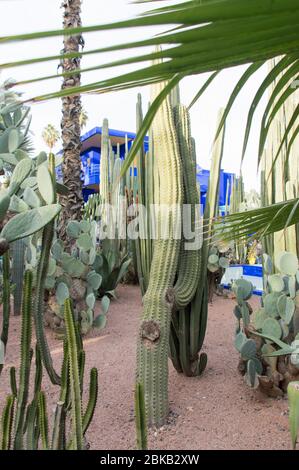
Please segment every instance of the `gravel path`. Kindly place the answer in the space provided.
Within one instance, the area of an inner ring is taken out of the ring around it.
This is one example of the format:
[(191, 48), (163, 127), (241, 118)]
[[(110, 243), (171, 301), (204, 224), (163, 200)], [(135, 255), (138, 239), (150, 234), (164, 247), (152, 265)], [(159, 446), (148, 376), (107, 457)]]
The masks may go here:
[[(290, 440), (288, 432), (287, 399), (274, 400), (264, 397), (248, 388), (237, 371), (238, 355), (233, 346), (234, 318), (232, 312), (234, 300), (217, 297), (209, 308), (209, 320), (204, 349), (208, 355), (208, 366), (203, 375), (197, 378), (188, 378), (177, 374), (170, 363), (169, 389), (171, 412), (169, 423), (159, 430), (151, 430), (149, 434), (149, 449), (185, 450), (212, 449), (290, 449)], [(87, 373), (93, 365), (99, 369), (99, 398), (95, 417), (89, 429), (88, 438), (92, 449), (135, 449), (135, 435), (133, 405), (136, 335), (141, 304), (141, 298), (139, 288), (135, 286), (119, 286), (118, 291), (118, 300), (111, 302), (107, 327), (101, 332), (92, 332), (85, 340)], [(0, 380), (0, 405), (2, 410), (5, 395), (9, 392), (8, 374), (10, 365), (18, 363), (19, 335), (19, 318), (12, 318), (9, 344), (6, 364)], [(62, 352), (60, 341), (56, 340), (53, 332), (48, 331), (49, 342), (56, 367), (60, 365)], [(44, 387), (47, 391), (49, 412), (53, 409), (58, 391), (45, 379)], [(258, 304), (258, 298), (253, 298), (251, 302), (253, 306)], [(86, 375), (86, 386), (89, 379)]]

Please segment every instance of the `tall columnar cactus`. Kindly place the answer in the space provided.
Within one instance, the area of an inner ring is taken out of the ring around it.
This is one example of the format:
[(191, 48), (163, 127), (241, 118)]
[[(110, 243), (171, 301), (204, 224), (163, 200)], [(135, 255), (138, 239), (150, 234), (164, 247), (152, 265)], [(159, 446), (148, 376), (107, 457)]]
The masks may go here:
[[(189, 214), (191, 225), (188, 229), (191, 234), (191, 239), (187, 240), (182, 229), (182, 236), (178, 269), (177, 280), (174, 287), (175, 295), (175, 303), (177, 310), (182, 309), (188, 305), (194, 296), (197, 287), (200, 274), (200, 263), (199, 252), (201, 240), (199, 238), (199, 218), (200, 214), (199, 201), (199, 194), (197, 189), (195, 168), (192, 156), (192, 150), (190, 120), (189, 114), (186, 107), (178, 104), (174, 109), (174, 117), (176, 128), (183, 171), (184, 203), (184, 208), (191, 210)], [(192, 250), (190, 246), (192, 242), (194, 245)]]
[[(100, 172), (100, 183), (99, 192), (101, 200), (104, 205), (110, 203), (109, 186), (109, 151), (110, 147), (109, 142), (109, 137), (108, 120), (104, 119), (102, 127), (101, 149)], [(104, 224), (109, 224), (109, 214), (105, 208), (104, 208), (102, 212), (102, 220)]]
[(9, 250), (2, 256), (3, 268), (3, 311), (2, 330), (0, 340), (0, 375), (2, 371), (4, 363), (6, 347), (8, 339), (9, 328), (10, 314), (10, 261)]
[(12, 266), (11, 270), (12, 274), (12, 281), (15, 286), (13, 295), (14, 299), (14, 315), (19, 315), (21, 311), (22, 291), (23, 281), (25, 266), (25, 257), (26, 245), (23, 239), (15, 241), (12, 245)]
[(69, 355), (70, 383), (72, 407), (72, 432), (73, 438), (72, 443), (72, 447), (79, 450), (83, 449), (83, 438), (82, 415), (82, 407), (80, 385), (79, 373), (78, 354), (74, 323), (70, 300), (68, 298), (65, 302), (65, 318), (67, 337)]
[[(165, 357), (165, 347), (162, 343), (160, 321), (167, 316), (166, 311), (171, 312), (171, 320), (169, 342), (170, 356), (177, 371), (189, 376), (200, 375), (206, 367), (207, 357), (205, 353), (199, 354), (202, 347), (206, 329), (208, 300), (207, 269), (209, 254), (208, 241), (212, 233), (211, 219), (217, 214), (220, 166), (222, 155), (224, 130), (218, 137), (214, 147), (208, 199), (204, 217), (204, 235), (200, 238), (200, 223), (199, 193), (196, 180), (196, 164), (195, 147), (190, 134), (190, 120), (187, 109), (179, 103), (179, 92), (166, 100), (150, 132), (149, 151), (147, 155), (140, 151), (137, 160), (138, 190), (137, 198), (146, 206), (148, 218), (151, 214), (150, 204), (163, 204), (170, 178), (174, 178), (172, 184), (178, 187), (176, 197), (171, 192), (168, 201), (169, 205), (177, 204), (179, 208), (179, 217), (183, 214), (182, 204), (189, 204), (191, 219), (191, 237), (187, 237), (179, 223), (179, 240), (152, 240), (151, 221), (147, 218), (143, 228), (147, 234), (146, 240), (138, 239), (135, 244), (138, 273), (141, 290), (144, 295), (144, 311), (138, 346), (138, 363), (137, 378), (144, 386), (147, 417), (149, 424), (161, 424), (167, 413), (167, 368)], [(167, 173), (169, 161), (166, 157), (166, 148), (173, 145), (172, 172)], [(137, 109), (137, 130), (142, 119), (141, 104), (138, 98)], [(156, 378), (153, 372), (160, 355), (160, 374)], [(162, 292), (167, 292), (167, 306), (163, 305)], [(163, 330), (169, 329), (169, 322), (163, 321)], [(161, 224), (161, 213), (156, 220), (156, 224)], [(171, 222), (164, 218), (163, 222), (170, 227)], [(152, 314), (150, 307), (157, 312)], [(150, 387), (153, 380), (155, 387)], [(158, 135), (164, 137), (159, 140)]]
[[(296, 89), (280, 107), (272, 124), (267, 140), (267, 147), (261, 158), (261, 192), (263, 205), (267, 205), (295, 198), (299, 196), (299, 167), (297, 150), (299, 141), (298, 134), (295, 130), (298, 121), (294, 121), (294, 125), (288, 129), (292, 117), (296, 110), (299, 95)], [(265, 250), (275, 261), (280, 252), (285, 251), (291, 252), (299, 256), (299, 224), (292, 226), (281, 232), (277, 232), (271, 236), (267, 236), (264, 242)], [(272, 70), (281, 58), (275, 58), (269, 62), (269, 68)], [(270, 95), (281, 79), (279, 75), (270, 88)], [(285, 94), (291, 85), (288, 81), (280, 92)], [(277, 105), (281, 95), (280, 93), (273, 103), (272, 108)], [(290, 136), (294, 134), (295, 140)]]
[[(199, 195), (197, 190), (195, 174), (193, 149), (190, 134), (190, 126), (187, 112), (181, 105), (181, 118), (178, 114), (177, 126), (181, 144), (181, 152), (185, 178), (184, 182), (186, 203), (191, 205), (192, 214), (192, 230), (195, 231), (194, 239), (196, 250), (181, 252), (178, 267), (178, 279), (174, 289), (184, 293), (183, 302), (178, 303), (176, 311), (172, 314), (172, 320), (170, 340), (170, 353), (173, 364), (177, 371), (189, 376), (200, 375), (205, 369), (207, 362), (207, 355), (200, 352), (202, 348), (207, 324), (208, 302), (208, 283), (209, 249), (209, 238), (212, 234), (211, 218), (217, 214), (217, 201), (219, 185), (219, 179), (224, 131), (218, 136), (214, 146), (208, 193), (203, 221), (204, 231), (201, 238), (198, 238)], [(183, 236), (182, 244), (187, 243)], [(220, 113), (219, 120), (222, 118)]]
[[(168, 348), (171, 318), (174, 301), (173, 287), (177, 270), (180, 247), (180, 240), (176, 238), (174, 232), (180, 222), (180, 215), (175, 211), (170, 211), (166, 214), (157, 214), (157, 238), (154, 242), (154, 249), (148, 288), (143, 300), (143, 309), (139, 333), (137, 352), (137, 381), (144, 385), (146, 411), (148, 423), (155, 425), (162, 425), (168, 413)], [(159, 203), (169, 208), (173, 205), (181, 206), (183, 199), (183, 179), (181, 162), (170, 100), (168, 96), (164, 101), (158, 111), (153, 123), (153, 133), (155, 141), (155, 161), (159, 172), (159, 176), (163, 181), (159, 196)], [(170, 228), (169, 239), (162, 239), (162, 224)], [(154, 94), (160, 92), (165, 84), (162, 83), (154, 86)]]
[(21, 361), (20, 368), (18, 392), (16, 404), (15, 431), (14, 448), (18, 450), (23, 448), (23, 440), (25, 412), (29, 394), (30, 374), (30, 368), (32, 356), (31, 346), (32, 324), (32, 307), (31, 309), (32, 302), (32, 272), (28, 271), (25, 274), (23, 299), (22, 316), (21, 343)]

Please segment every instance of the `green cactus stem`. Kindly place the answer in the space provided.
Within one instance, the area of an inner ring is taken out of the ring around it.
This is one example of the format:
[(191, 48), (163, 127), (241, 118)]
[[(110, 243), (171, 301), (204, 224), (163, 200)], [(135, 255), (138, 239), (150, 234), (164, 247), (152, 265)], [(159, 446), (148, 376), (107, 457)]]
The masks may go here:
[[(10, 312), (10, 259), (9, 250), (2, 256), (3, 264), (3, 318), (2, 325), (1, 340), (5, 354), (6, 347), (8, 339), (9, 328)], [(4, 364), (0, 364), (0, 374), (1, 374)]]
[(24, 267), (25, 259), (25, 251), (26, 247), (23, 239), (13, 242), (12, 247), (12, 281), (15, 285), (15, 289), (13, 294), (14, 300), (14, 315), (20, 315), (21, 311), (22, 299), (22, 292), (24, 273), (25, 265)]
[(1, 444), (1, 450), (10, 450), (11, 446), (12, 434), (13, 421), (14, 411), (14, 404), (15, 400), (14, 396), (10, 395), (6, 398), (6, 403), (3, 410), (1, 422), (1, 437), (2, 435)]
[[(42, 245), (40, 257), (37, 270), (36, 289), (33, 309), (35, 325), (36, 337), (42, 360), (50, 379), (53, 384), (60, 385), (61, 381), (53, 366), (53, 363), (46, 337), (43, 322), (44, 299), (45, 285), (48, 269), (50, 253), (51, 248), (54, 235), (54, 230), (55, 222), (51, 221), (43, 230), (42, 241)], [(52, 173), (55, 166), (54, 161), (54, 155), (50, 154), (49, 158), (50, 162), (50, 170)], [(54, 181), (53, 173), (52, 175)]]
[(38, 397), (35, 397), (32, 402), (28, 405), (27, 410), (27, 417), (26, 422), (27, 420), (26, 435), (26, 450), (38, 450), (38, 444), (40, 433), (39, 419), (38, 412)]
[(78, 358), (78, 353), (75, 328), (71, 303), (70, 299), (66, 299), (64, 306), (64, 317), (65, 321), (68, 346), (69, 363), (70, 385), (72, 405), (71, 411), (72, 415), (72, 449), (83, 450), (83, 444), (82, 411), (82, 405), (80, 387), (80, 380)]
[(299, 381), (295, 381), (289, 383), (287, 390), (288, 394), (289, 408), (289, 419), (290, 429), (292, 444), (292, 449), (296, 449), (297, 440), (299, 424)]
[(90, 372), (90, 380), (89, 393), (89, 397), (85, 412), (83, 418), (83, 434), (84, 436), (93, 418), (94, 413), (97, 401), (98, 391), (98, 372), (96, 368), (92, 368)]
[(15, 425), (15, 436), (14, 447), (17, 451), (23, 448), (23, 432), (25, 412), (27, 404), (29, 391), (30, 369), (32, 355), (31, 346), (32, 324), (31, 314), (32, 306), (32, 272), (28, 270), (25, 272), (23, 294), (22, 318), (21, 337), (21, 362), (19, 376), (19, 383), (17, 399), (17, 403)]
[[(198, 211), (199, 197), (196, 180), (196, 176), (192, 154), (192, 147), (190, 121), (189, 114), (186, 107), (182, 105), (177, 105), (174, 109), (174, 114), (180, 153), (182, 161), (184, 190), (184, 204), (189, 205), (191, 210), (191, 231), (195, 233), (196, 218), (196, 209)], [(175, 303), (178, 309), (182, 309), (190, 303), (196, 291), (200, 274), (199, 261), (199, 247), (195, 246), (192, 250), (185, 248), (184, 244), (195, 242), (196, 234), (193, 239), (187, 241), (184, 236), (182, 238), (178, 269), (178, 278), (174, 287), (175, 293)]]
[(41, 439), (42, 445), (42, 449), (44, 450), (48, 450), (49, 446), (48, 431), (48, 421), (47, 414), (46, 401), (46, 397), (44, 392), (40, 391), (37, 398), (38, 400), (38, 410), (39, 424)]
[(146, 415), (145, 411), (144, 392), (142, 384), (136, 382), (135, 395), (135, 420), (136, 426), (137, 448), (139, 450), (147, 450), (147, 432)]
[(13, 396), (16, 398), (18, 393), (17, 391), (16, 374), (16, 370), (14, 366), (10, 368), (10, 384), (12, 395)]
[(59, 401), (56, 406), (54, 420), (52, 438), (51, 445), (51, 449), (54, 450), (64, 450), (65, 446), (65, 411), (64, 402)]
[[(171, 318), (174, 301), (173, 286), (177, 269), (180, 246), (180, 240), (175, 237), (174, 233), (170, 233), (169, 239), (164, 239), (161, 235), (161, 213), (157, 219), (158, 231), (158, 236), (154, 243), (154, 251), (151, 268), (148, 288), (144, 298), (143, 309), (139, 333), (137, 352), (137, 381), (144, 386), (146, 415), (148, 424), (158, 426), (163, 424), (168, 414), (168, 348)], [(169, 98), (166, 98), (157, 113), (153, 122), (153, 129), (156, 153), (155, 157), (160, 176), (163, 180), (159, 196), (159, 202), (167, 207), (177, 204), (181, 205), (183, 200), (182, 175), (182, 170), (171, 105)], [(168, 215), (168, 224), (165, 216), (162, 222), (166, 222), (168, 227), (177, 227), (179, 223), (178, 214), (171, 210)], [(154, 92), (160, 92), (165, 84), (156, 84)]]
[(37, 344), (36, 343), (35, 354), (35, 367), (36, 365), (35, 372), (34, 391), (34, 395), (37, 396), (37, 395), (41, 390), (41, 386), (43, 374), (43, 371), (41, 357), (39, 349)]

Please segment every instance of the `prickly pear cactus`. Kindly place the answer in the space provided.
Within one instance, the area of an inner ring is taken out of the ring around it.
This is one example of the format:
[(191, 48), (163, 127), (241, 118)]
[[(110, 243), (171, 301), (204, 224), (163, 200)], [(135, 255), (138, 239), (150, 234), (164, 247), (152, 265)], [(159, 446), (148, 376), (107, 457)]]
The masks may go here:
[(234, 311), (237, 321), (235, 345), (241, 356), (238, 370), (245, 376), (247, 382), (251, 387), (258, 388), (267, 395), (274, 397), (280, 396), (285, 393), (290, 382), (299, 379), (299, 265), (297, 256), (289, 252), (283, 252), (276, 258), (276, 273), (274, 269), (270, 257), (265, 253), (264, 258), (264, 291), (261, 301), (261, 307), (253, 313), (248, 301), (252, 293), (252, 285), (243, 279), (237, 280), (233, 287), (236, 296), (237, 304)]
[(45, 316), (45, 323), (55, 329), (64, 326), (64, 310), (63, 308), (65, 300), (70, 297), (73, 302), (75, 315), (80, 324), (82, 334), (86, 334), (93, 327), (103, 328), (106, 323), (106, 315), (109, 307), (110, 301), (108, 297), (104, 296), (101, 301), (101, 312), (96, 316), (95, 307), (97, 294), (102, 282), (102, 276), (92, 268), (96, 258), (96, 230), (97, 226), (95, 221), (91, 222), (84, 220), (81, 221), (70, 221), (67, 227), (67, 233), (69, 238), (75, 241), (71, 253), (65, 252), (63, 242), (58, 239), (53, 243), (51, 250), (51, 254), (46, 281), (46, 287), (54, 294), (49, 297), (47, 304), (47, 310)]
[(208, 255), (208, 264), (207, 266), (209, 271), (212, 273), (218, 272), (229, 267), (230, 260), (229, 259), (229, 252), (231, 248), (231, 244), (226, 244), (222, 243), (222, 244), (218, 243), (220, 244), (214, 244), (214, 245), (210, 247)]

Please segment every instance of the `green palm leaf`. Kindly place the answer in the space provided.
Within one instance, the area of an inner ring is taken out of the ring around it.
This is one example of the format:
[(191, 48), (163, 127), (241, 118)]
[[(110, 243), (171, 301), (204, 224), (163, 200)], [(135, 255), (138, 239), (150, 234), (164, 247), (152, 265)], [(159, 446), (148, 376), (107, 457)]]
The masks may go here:
[(244, 212), (231, 214), (223, 218), (218, 219), (214, 222), (215, 226), (215, 238), (221, 238), (228, 241), (238, 239), (246, 239), (251, 236), (259, 237), (268, 235), (275, 232), (282, 230), (289, 226), (299, 223), (299, 198), (274, 204), (270, 206)]

